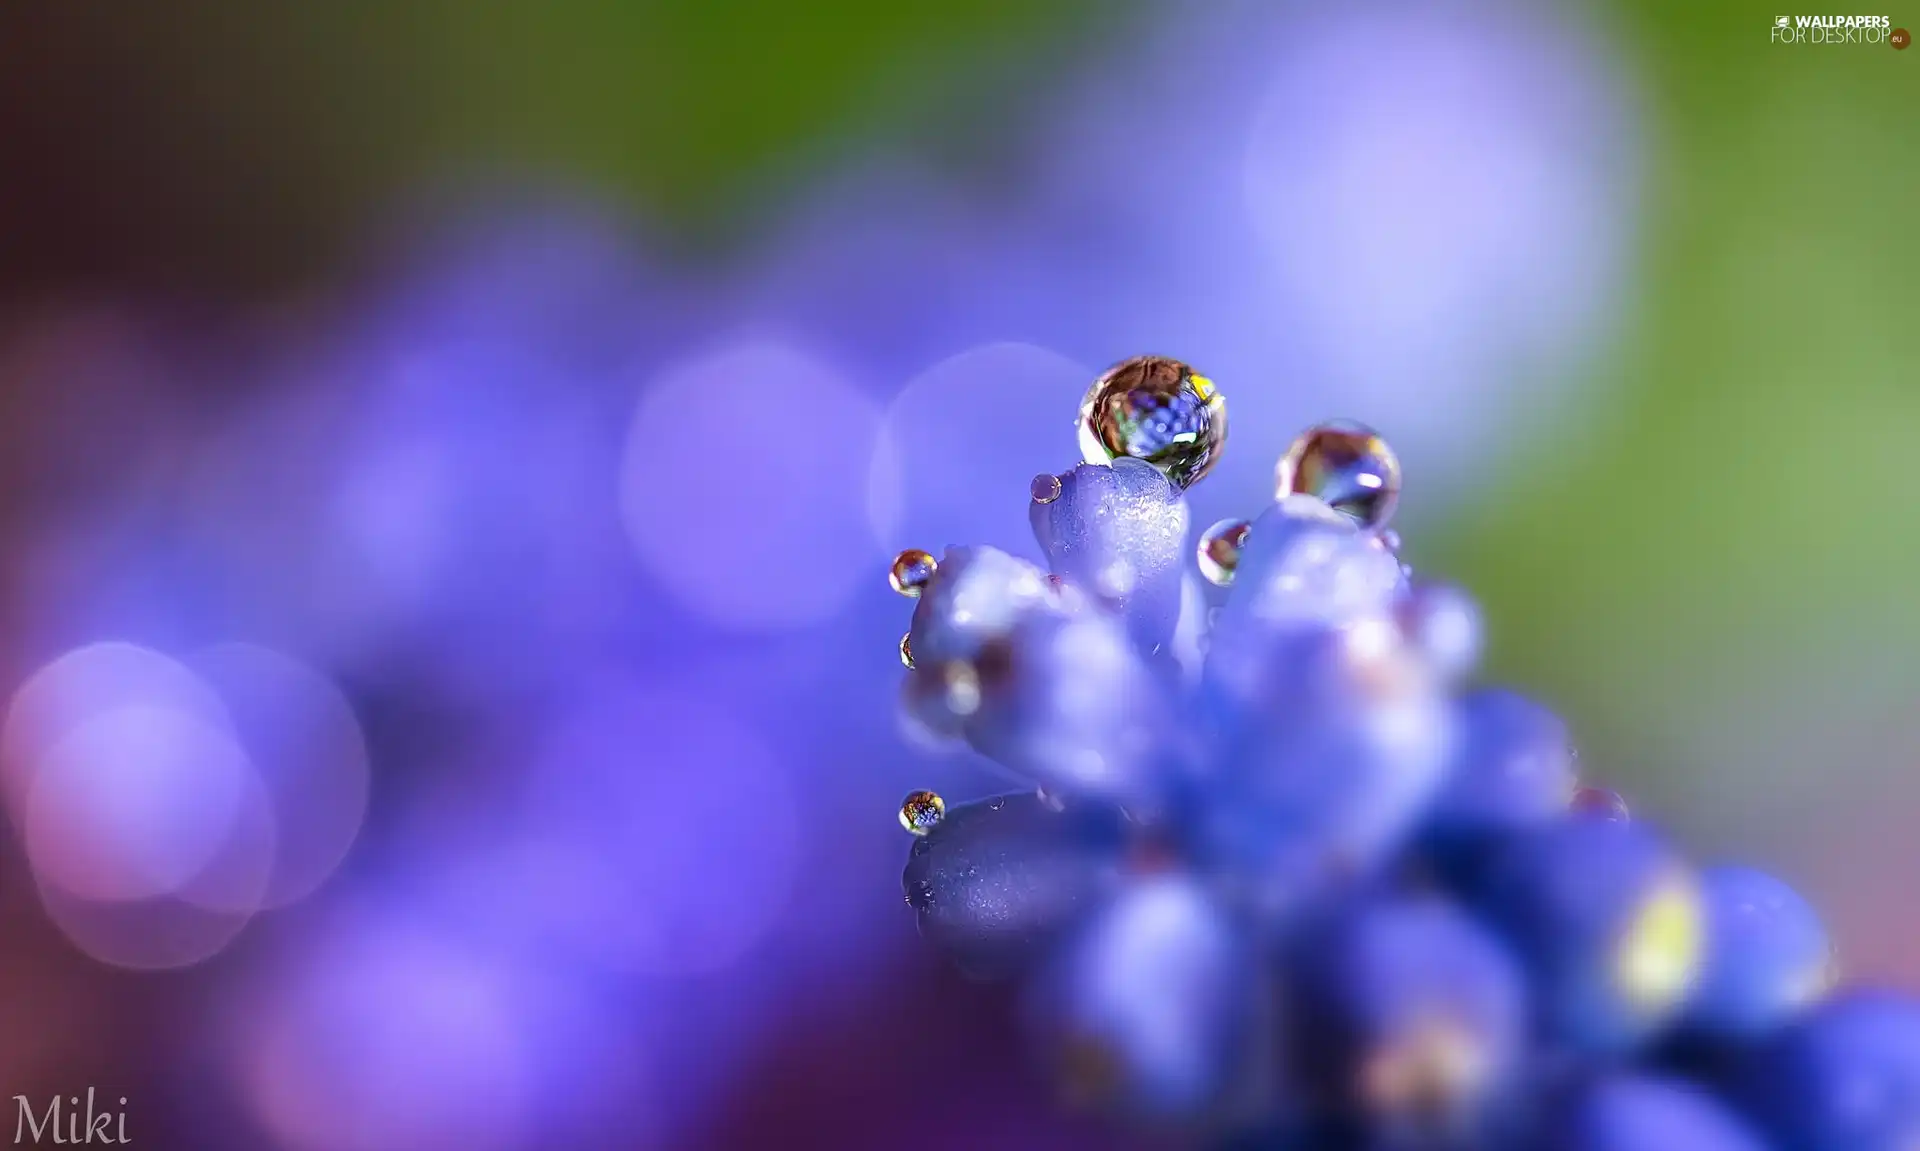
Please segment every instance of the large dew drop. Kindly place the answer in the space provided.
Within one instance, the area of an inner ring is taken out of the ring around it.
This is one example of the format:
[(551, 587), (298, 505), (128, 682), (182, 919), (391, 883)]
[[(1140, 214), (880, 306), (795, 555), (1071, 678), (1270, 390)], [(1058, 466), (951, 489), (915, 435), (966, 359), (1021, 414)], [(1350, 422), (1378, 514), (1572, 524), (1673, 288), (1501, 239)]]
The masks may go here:
[(1157, 467), (1179, 490), (1192, 486), (1216, 464), (1224, 446), (1227, 430), (1225, 401), (1211, 381), (1180, 361), (1158, 356), (1142, 356), (1119, 363), (1097, 379), (1086, 394), (1079, 413), (1079, 441), (1084, 462), (1100, 465), (1121, 457), (1139, 458)]
[(1396, 455), (1388, 443), (1369, 427), (1348, 421), (1336, 421), (1306, 430), (1294, 442), (1276, 465), (1276, 499), (1295, 494), (1312, 495), (1374, 530), (1383, 527), (1392, 516), (1401, 487), (1401, 469)]

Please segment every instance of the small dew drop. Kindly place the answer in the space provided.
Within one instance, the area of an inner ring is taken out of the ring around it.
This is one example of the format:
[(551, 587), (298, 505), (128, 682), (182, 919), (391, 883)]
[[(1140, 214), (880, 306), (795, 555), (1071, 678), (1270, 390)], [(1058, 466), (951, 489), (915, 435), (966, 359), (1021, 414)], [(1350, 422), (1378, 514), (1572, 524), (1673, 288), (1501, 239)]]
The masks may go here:
[(1377, 537), (1383, 547), (1389, 551), (1397, 553), (1403, 544), (1399, 533), (1391, 529), (1382, 529), (1377, 533)]
[(894, 558), (889, 573), (889, 580), (894, 592), (910, 598), (918, 598), (934, 577), (938, 564), (932, 555), (919, 549), (908, 549), (901, 552)]
[(1576, 815), (1598, 818), (1607, 821), (1624, 823), (1630, 821), (1630, 810), (1624, 798), (1616, 792), (1603, 788), (1583, 787), (1576, 788), (1569, 802), (1569, 810)]
[(1058, 796), (1044, 788), (1036, 789), (1036, 797), (1039, 802), (1050, 810), (1057, 813), (1065, 810), (1065, 802)]
[(1210, 380), (1180, 361), (1158, 356), (1142, 356), (1122, 362), (1099, 377), (1085, 394), (1079, 414), (1079, 442), (1084, 462), (1099, 465), (1124, 456), (1145, 460), (1160, 470), (1176, 488), (1184, 489), (1199, 481), (1216, 464), (1226, 441), (1226, 402)]
[(1058, 499), (1062, 493), (1062, 481), (1058, 475), (1050, 474), (1041, 474), (1034, 477), (1030, 485), (1030, 493), (1034, 503), (1049, 504)]
[(1250, 533), (1251, 525), (1248, 521), (1228, 518), (1213, 524), (1201, 536), (1198, 542), (1196, 558), (1201, 575), (1210, 583), (1221, 588), (1231, 585), (1241, 555)]
[(910, 645), (911, 633), (902, 635), (899, 646), (899, 652), (902, 663), (907, 669), (913, 669), (915, 665)]
[(1386, 441), (1371, 429), (1357, 423), (1339, 421), (1310, 428), (1295, 440), (1276, 465), (1276, 499), (1295, 494), (1310, 494), (1372, 529), (1382, 529), (1392, 516), (1402, 484), (1398, 458)]
[(913, 835), (924, 836), (941, 822), (945, 812), (945, 802), (937, 793), (927, 790), (916, 790), (908, 795), (901, 804), (898, 815), (902, 827)]

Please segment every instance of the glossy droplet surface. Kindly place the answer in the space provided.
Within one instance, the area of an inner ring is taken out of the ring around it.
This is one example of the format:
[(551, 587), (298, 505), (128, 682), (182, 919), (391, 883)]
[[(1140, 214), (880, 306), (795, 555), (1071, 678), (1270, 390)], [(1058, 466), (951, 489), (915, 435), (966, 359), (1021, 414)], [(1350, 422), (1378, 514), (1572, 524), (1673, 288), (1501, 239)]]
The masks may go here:
[(1079, 413), (1079, 442), (1084, 462), (1099, 465), (1124, 456), (1144, 460), (1159, 469), (1178, 488), (1183, 489), (1202, 479), (1218, 460), (1227, 436), (1225, 401), (1211, 381), (1180, 361), (1158, 356), (1144, 356), (1120, 362), (1097, 379), (1086, 394)]
[(1061, 477), (1053, 474), (1041, 474), (1034, 477), (1030, 485), (1030, 494), (1033, 501), (1042, 504), (1052, 503), (1061, 495), (1063, 488)]
[(940, 823), (945, 814), (946, 806), (942, 797), (932, 791), (920, 790), (911, 793), (904, 799), (899, 810), (899, 820), (904, 829), (917, 836), (924, 835)]
[(910, 642), (912, 633), (902, 635), (899, 646), (899, 653), (902, 664), (909, 669), (915, 668)]
[(1311, 428), (1297, 438), (1276, 466), (1276, 499), (1295, 494), (1313, 495), (1368, 527), (1379, 529), (1391, 518), (1401, 487), (1401, 470), (1396, 454), (1383, 438), (1366, 426), (1341, 420)]
[(1206, 580), (1216, 586), (1225, 587), (1231, 585), (1243, 549), (1250, 534), (1251, 526), (1248, 521), (1229, 518), (1220, 521), (1207, 528), (1198, 541), (1196, 558), (1200, 572)]
[(908, 549), (899, 553), (892, 562), (889, 573), (889, 581), (894, 591), (909, 598), (917, 598), (931, 581), (938, 567), (933, 555), (918, 549)]
[(1569, 810), (1576, 815), (1623, 823), (1630, 821), (1630, 810), (1624, 798), (1618, 793), (1605, 788), (1589, 787), (1580, 787), (1575, 789), (1569, 801)]

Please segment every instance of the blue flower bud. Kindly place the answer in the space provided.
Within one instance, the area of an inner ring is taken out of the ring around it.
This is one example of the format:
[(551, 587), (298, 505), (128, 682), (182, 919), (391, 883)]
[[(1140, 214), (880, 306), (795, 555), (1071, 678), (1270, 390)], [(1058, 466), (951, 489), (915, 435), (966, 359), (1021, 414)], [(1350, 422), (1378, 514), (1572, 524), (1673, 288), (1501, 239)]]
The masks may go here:
[(969, 662), (977, 658), (983, 646), (1008, 635), (1020, 621), (1035, 613), (1058, 610), (1045, 573), (1035, 565), (988, 546), (961, 546), (949, 548), (917, 600), (908, 637), (916, 669), (934, 669), (951, 662)]
[(1090, 805), (1057, 811), (1030, 792), (948, 807), (940, 822), (914, 843), (902, 879), (907, 904), (915, 910), (921, 935), (976, 978), (995, 978), (1016, 972), (1092, 907), (1113, 878), (1120, 850), (1119, 820), (1112, 812)]
[(1526, 1144), (1526, 1151), (1768, 1151), (1765, 1143), (1737, 1116), (1702, 1089), (1680, 1081), (1618, 1073), (1598, 1079), (1573, 1092), (1564, 1105), (1552, 1111)]
[(1390, 617), (1392, 605), (1406, 584), (1398, 559), (1350, 519), (1311, 496), (1294, 495), (1280, 501), (1254, 520), (1237, 565), (1234, 585), (1215, 622), (1205, 681), (1207, 695), (1220, 702), (1255, 709), (1291, 676), (1289, 640), (1301, 632), (1347, 625), (1369, 617)]
[(1308, 1096), (1324, 1111), (1360, 1118), (1371, 1128), (1411, 1134), (1476, 1131), (1514, 1072), (1528, 1036), (1524, 972), (1502, 944), (1461, 911), (1435, 898), (1401, 898), (1372, 902), (1342, 914), (1297, 943), (1285, 1000), (1293, 1046), (1288, 1063)]
[(1689, 1032), (1726, 1043), (1759, 1038), (1826, 993), (1834, 977), (1832, 944), (1820, 919), (1809, 904), (1788, 885), (1765, 873), (1742, 867), (1716, 867), (1702, 873), (1702, 886), (1708, 932), (1707, 955), (1699, 986), (1684, 1022)]
[(973, 662), (931, 670), (924, 681), (943, 694), (943, 707), (958, 713), (955, 727), (976, 750), (1019, 776), (1061, 796), (1095, 796), (1135, 807), (1155, 807), (1164, 794), (1163, 772), (1172, 718), (1162, 679), (1151, 672), (1116, 619), (1095, 611), (1071, 616), (1038, 613), (1028, 616), (1005, 638), (987, 643)]
[(1158, 1123), (1196, 1124), (1227, 1107), (1253, 1061), (1249, 1056), (1265, 1032), (1265, 1003), (1257, 951), (1220, 903), (1192, 877), (1164, 873), (1134, 880), (1068, 940), (1033, 985), (1029, 1004), (1044, 1050), (1055, 1065), (1056, 1077), (1076, 1102)]
[(1171, 639), (1181, 610), (1189, 515), (1183, 497), (1157, 468), (1142, 460), (1122, 456), (1105, 465), (1081, 464), (1053, 479), (1031, 504), (1029, 515), (1036, 536), (1054, 572), (1097, 601), (1113, 606), (1125, 622), (1129, 633), (1142, 653), (1154, 653)]
[(1487, 886), (1477, 897), (1483, 911), (1522, 956), (1533, 976), (1541, 1020), (1549, 1039), (1574, 1051), (1601, 1054), (1626, 1053), (1652, 1037), (1683, 1008), (1700, 969), (1705, 931), (1697, 878), (1665, 841), (1642, 825), (1569, 818), (1512, 843), (1495, 862)]
[(1920, 1005), (1908, 997), (1878, 990), (1857, 990), (1829, 999), (1780, 1032), (1755, 1053), (1740, 1075), (1735, 1097), (1780, 1151), (1908, 1151), (1920, 1143)]
[(1535, 829), (1563, 816), (1576, 783), (1574, 754), (1567, 729), (1558, 716), (1529, 698), (1502, 688), (1483, 688), (1466, 695), (1458, 704), (1459, 739), (1445, 780), (1436, 797), (1422, 838), (1429, 853), (1456, 876), (1487, 850), (1520, 833)]
[(1416, 664), (1409, 664), (1385, 621), (1364, 620), (1345, 628), (1304, 630), (1285, 640), (1287, 685), (1264, 701), (1264, 710), (1241, 724), (1233, 737), (1215, 733), (1215, 763), (1198, 800), (1203, 851), (1255, 897), (1255, 905), (1278, 930), (1313, 904), (1379, 872), (1422, 820), (1451, 755), (1454, 714), (1433, 680)]

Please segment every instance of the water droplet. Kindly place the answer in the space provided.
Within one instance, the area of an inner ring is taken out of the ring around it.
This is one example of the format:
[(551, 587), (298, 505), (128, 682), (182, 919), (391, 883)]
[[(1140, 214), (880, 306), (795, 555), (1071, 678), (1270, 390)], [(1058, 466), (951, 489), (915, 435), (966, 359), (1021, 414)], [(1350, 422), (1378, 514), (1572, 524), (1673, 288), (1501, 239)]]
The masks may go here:
[(1398, 553), (1403, 543), (1399, 533), (1391, 529), (1383, 529), (1378, 532), (1376, 537), (1387, 550)]
[(1602, 788), (1582, 786), (1576, 789), (1569, 802), (1569, 810), (1576, 815), (1594, 817), (1613, 822), (1630, 822), (1630, 811), (1624, 798), (1616, 792)]
[(1048, 504), (1059, 498), (1063, 490), (1062, 481), (1058, 475), (1050, 474), (1041, 474), (1034, 477), (1030, 485), (1030, 493), (1033, 501), (1042, 504)]
[(1251, 528), (1249, 521), (1228, 518), (1219, 521), (1208, 528), (1199, 539), (1197, 547), (1197, 563), (1202, 576), (1215, 586), (1224, 587), (1231, 585), (1242, 550), (1246, 544)]
[(910, 645), (911, 633), (902, 635), (899, 646), (899, 652), (902, 663), (907, 668), (912, 670), (915, 666)]
[(1065, 810), (1065, 803), (1061, 798), (1042, 787), (1036, 791), (1036, 797), (1039, 802), (1050, 810), (1057, 813)]
[(899, 553), (892, 562), (889, 574), (889, 581), (894, 591), (910, 598), (917, 598), (931, 581), (937, 570), (937, 561), (928, 553), (918, 549), (908, 549)]
[(899, 820), (904, 829), (917, 836), (925, 835), (941, 821), (945, 812), (945, 803), (941, 796), (929, 790), (918, 790), (909, 794), (903, 801), (899, 810)]
[(1297, 493), (1315, 496), (1370, 528), (1380, 529), (1392, 516), (1402, 483), (1398, 458), (1386, 441), (1371, 429), (1357, 423), (1339, 421), (1310, 428), (1295, 440), (1276, 467), (1276, 499)]
[(1108, 370), (1091, 385), (1079, 412), (1079, 441), (1084, 462), (1099, 465), (1120, 457), (1141, 458), (1157, 467), (1176, 488), (1185, 489), (1205, 476), (1218, 459), (1226, 441), (1226, 403), (1209, 378), (1195, 374), (1188, 365), (1169, 358), (1148, 355), (1125, 361)]

